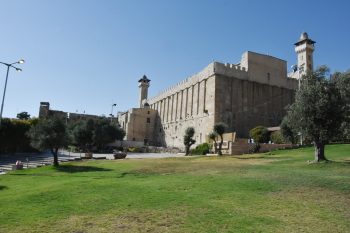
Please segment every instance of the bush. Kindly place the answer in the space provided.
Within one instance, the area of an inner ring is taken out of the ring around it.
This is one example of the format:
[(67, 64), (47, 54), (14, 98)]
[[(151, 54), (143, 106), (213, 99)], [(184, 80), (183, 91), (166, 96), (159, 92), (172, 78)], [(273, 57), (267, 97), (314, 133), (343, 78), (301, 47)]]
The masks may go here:
[(257, 143), (267, 143), (269, 140), (269, 133), (266, 127), (262, 126), (257, 126), (249, 131), (249, 134), (252, 139), (254, 139), (254, 142)]
[(283, 137), (281, 131), (276, 131), (272, 133), (270, 139), (271, 137), (271, 141), (276, 144), (282, 144), (286, 143), (286, 142)]
[(209, 153), (210, 149), (210, 145), (207, 143), (202, 143), (204, 144), (199, 144), (196, 148), (191, 151), (191, 154), (194, 155), (207, 155), (205, 154)]

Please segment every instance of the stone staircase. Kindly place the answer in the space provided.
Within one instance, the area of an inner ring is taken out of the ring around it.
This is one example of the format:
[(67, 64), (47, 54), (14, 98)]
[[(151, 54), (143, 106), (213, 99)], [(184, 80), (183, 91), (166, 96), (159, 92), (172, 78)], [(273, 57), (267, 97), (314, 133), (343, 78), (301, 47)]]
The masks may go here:
[(232, 155), (238, 155), (247, 154), (249, 152), (250, 144), (248, 144), (248, 139), (240, 138), (236, 138), (235, 142), (232, 144), (231, 145), (231, 151), (230, 151)]

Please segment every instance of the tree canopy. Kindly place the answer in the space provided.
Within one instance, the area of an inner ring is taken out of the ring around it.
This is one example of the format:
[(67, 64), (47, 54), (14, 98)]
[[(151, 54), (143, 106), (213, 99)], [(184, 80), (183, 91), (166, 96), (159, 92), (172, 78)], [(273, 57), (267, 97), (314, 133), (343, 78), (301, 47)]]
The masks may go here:
[(30, 118), (30, 114), (28, 112), (22, 111), (24, 112), (21, 112), (17, 114), (17, 118), (21, 120), (29, 120)]
[(32, 125), (36, 123), (36, 119), (25, 120), (11, 119), (6, 118), (2, 120), (0, 128), (0, 153), (10, 153), (12, 154), (18, 152), (32, 152), (36, 150), (30, 146), (30, 140), (27, 133)]
[(76, 123), (71, 127), (70, 133), (72, 137), (72, 143), (77, 146), (81, 149), (85, 151), (85, 152), (91, 150), (94, 146), (98, 150), (103, 150), (107, 144), (115, 141), (116, 140), (121, 140), (124, 138), (125, 134), (124, 130), (120, 128), (120, 127), (116, 125), (111, 123), (108, 119), (90, 119), (88, 120), (83, 120)]
[(31, 138), (31, 145), (39, 150), (50, 150), (54, 157), (54, 166), (59, 166), (58, 159), (58, 149), (63, 147), (67, 145), (68, 140), (67, 135), (66, 126), (63, 120), (59, 118), (52, 118), (50, 119), (40, 119), (36, 125), (32, 126), (27, 135)]

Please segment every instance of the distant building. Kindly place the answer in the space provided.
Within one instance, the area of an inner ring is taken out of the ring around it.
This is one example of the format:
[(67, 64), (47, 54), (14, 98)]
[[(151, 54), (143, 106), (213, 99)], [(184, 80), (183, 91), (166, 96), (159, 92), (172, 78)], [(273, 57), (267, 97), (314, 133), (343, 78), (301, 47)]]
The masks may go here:
[(63, 119), (67, 122), (75, 122), (84, 119), (98, 119), (103, 118), (100, 116), (87, 114), (83, 113), (84, 114), (78, 113), (72, 113), (56, 110), (54, 110), (50, 109), (50, 103), (48, 102), (40, 102), (39, 114), (39, 118), (43, 118), (58, 117)]
[(151, 145), (183, 147), (183, 136), (186, 128), (191, 126), (195, 128), (195, 137), (197, 144), (207, 142), (207, 136), (212, 130), (215, 123), (224, 121), (228, 126), (227, 132), (236, 132), (236, 136), (243, 138), (248, 137), (249, 130), (259, 125), (267, 126), (278, 126), (286, 112), (285, 107), (294, 101), (295, 91), (298, 87), (298, 79), (309, 70), (313, 70), (313, 60), (314, 42), (308, 37), (307, 33), (302, 33), (300, 39), (295, 45), (298, 61), (293, 72), (287, 74), (287, 62), (275, 57), (248, 51), (243, 54), (240, 62), (236, 64), (213, 62), (198, 73), (167, 89), (162, 93), (152, 98), (148, 98), (148, 89), (151, 81), (144, 75), (139, 81), (139, 108), (133, 108), (128, 111), (118, 115), (118, 119), (121, 126), (126, 132), (125, 140), (144, 142)]

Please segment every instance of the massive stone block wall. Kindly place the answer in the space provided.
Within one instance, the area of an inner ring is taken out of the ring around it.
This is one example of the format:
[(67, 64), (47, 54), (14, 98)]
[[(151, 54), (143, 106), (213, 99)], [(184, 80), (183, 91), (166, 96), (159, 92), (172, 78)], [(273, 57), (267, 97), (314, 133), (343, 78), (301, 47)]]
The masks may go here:
[(215, 77), (213, 71), (214, 64), (211, 64), (201, 72), (170, 88), (156, 97), (148, 101), (152, 109), (158, 110), (159, 115), (158, 122), (154, 136), (159, 145), (174, 147), (183, 147), (183, 136), (187, 127), (194, 127), (196, 131), (195, 136), (197, 143), (202, 143), (206, 141), (206, 136), (212, 129), (214, 122)]
[(196, 131), (195, 136), (197, 144), (205, 142), (207, 136), (212, 130), (214, 124), (221, 121), (226, 123), (229, 127), (228, 131), (237, 132), (237, 137), (247, 137), (250, 129), (258, 125), (273, 126), (279, 125), (285, 113), (285, 107), (293, 102), (294, 97), (294, 93), (297, 87), (297, 81), (293, 79), (287, 78), (286, 62), (275, 57), (250, 52), (246, 52), (242, 57), (241, 63), (237, 65), (233, 64), (214, 62), (210, 64), (199, 73), (188, 78), (174, 86), (169, 88), (155, 97), (148, 100), (150, 107), (158, 112), (157, 124), (153, 135), (158, 146), (168, 146), (183, 147), (183, 136), (186, 128), (190, 126), (194, 127)]
[(215, 107), (216, 105), (215, 118), (215, 122), (225, 122), (229, 127), (229, 132), (236, 132), (238, 137), (249, 137), (249, 130), (259, 125), (268, 126), (278, 126), (286, 112), (285, 107), (293, 102), (294, 98), (294, 90), (245, 80), (219, 75), (216, 79), (216, 98)]

